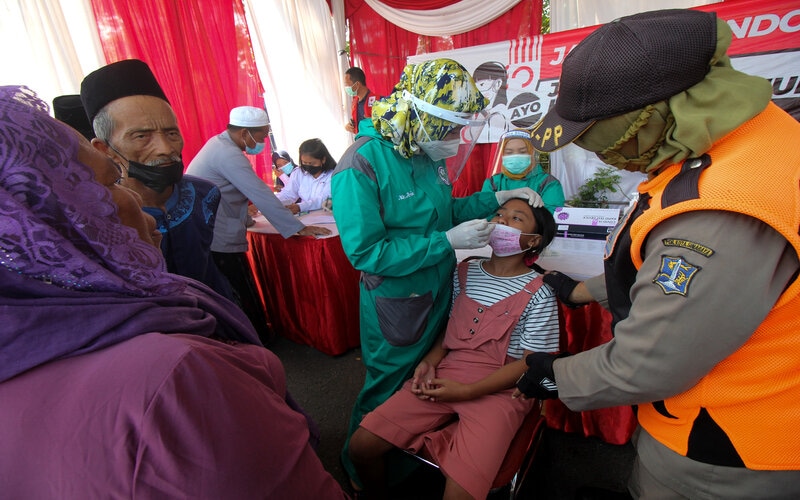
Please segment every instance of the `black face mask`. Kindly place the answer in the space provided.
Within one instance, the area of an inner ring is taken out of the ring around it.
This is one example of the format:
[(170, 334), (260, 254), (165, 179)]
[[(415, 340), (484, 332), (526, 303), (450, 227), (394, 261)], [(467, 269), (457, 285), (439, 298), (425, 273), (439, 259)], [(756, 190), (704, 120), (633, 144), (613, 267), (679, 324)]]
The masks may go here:
[(163, 166), (151, 166), (132, 161), (128, 161), (128, 176), (141, 182), (147, 187), (159, 193), (163, 192), (169, 187), (182, 180), (184, 167), (182, 162), (177, 162)]
[(301, 165), (302, 170), (314, 176), (321, 172), (325, 170), (324, 166)]
[(147, 187), (159, 193), (163, 193), (167, 188), (182, 180), (184, 167), (181, 160), (165, 166), (151, 166), (129, 160), (109, 143), (107, 143), (110, 148), (122, 158), (128, 162), (128, 176), (141, 182)]

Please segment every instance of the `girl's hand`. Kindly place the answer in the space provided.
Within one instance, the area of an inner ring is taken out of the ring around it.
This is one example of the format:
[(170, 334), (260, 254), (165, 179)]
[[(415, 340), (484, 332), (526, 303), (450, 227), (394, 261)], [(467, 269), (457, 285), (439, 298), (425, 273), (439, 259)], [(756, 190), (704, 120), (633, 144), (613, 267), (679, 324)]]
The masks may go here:
[(427, 397), (430, 401), (454, 402), (461, 401), (466, 401), (472, 399), (469, 385), (446, 379), (433, 378), (427, 388), (422, 388), (422, 394)]
[(425, 395), (423, 394), (423, 390), (426, 390), (430, 388), (430, 381), (434, 379), (435, 375), (435, 367), (426, 361), (424, 360), (419, 363), (414, 372), (411, 385), (411, 391), (421, 399), (430, 399)]

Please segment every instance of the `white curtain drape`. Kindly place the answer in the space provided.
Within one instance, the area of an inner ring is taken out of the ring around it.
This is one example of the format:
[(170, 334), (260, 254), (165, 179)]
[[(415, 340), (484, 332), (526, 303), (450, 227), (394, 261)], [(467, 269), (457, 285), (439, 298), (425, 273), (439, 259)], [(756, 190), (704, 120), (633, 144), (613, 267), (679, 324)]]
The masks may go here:
[(89, 0), (0, 0), (0, 44), (5, 48), (0, 54), (0, 85), (26, 85), (36, 92), (42, 99), (52, 105), (53, 98), (65, 94), (78, 94), (83, 75), (105, 64), (105, 62)]
[(365, 0), (368, 5), (380, 15), (392, 23), (408, 31), (426, 36), (445, 36), (463, 33), (479, 27), (497, 18), (516, 5), (521, 0), (463, 0), (443, 8), (427, 10), (416, 10), (398, 9), (387, 6), (379, 0)]
[[(551, 33), (606, 23), (623, 16), (652, 10), (674, 8), (688, 8), (717, 2), (713, 0), (660, 0), (656, 2), (645, 0), (550, 0), (550, 17)], [(574, 145), (569, 146), (550, 154), (551, 173), (561, 181), (567, 201), (576, 194), (581, 185), (595, 173), (598, 168), (606, 165), (594, 155)], [(624, 171), (619, 171), (621, 178), (620, 186), (623, 193), (610, 194), (609, 199), (613, 201), (626, 201), (628, 196), (636, 192), (635, 187), (647, 177), (643, 174)]]
[(308, 0), (301, 2), (293, 0), (245, 0), (248, 24), (258, 70), (265, 88), (265, 101), (272, 125), (277, 148), (287, 150), (296, 162), (298, 147), (305, 139), (320, 138), (335, 158), (339, 158), (351, 141), (350, 134), (343, 128), (346, 120), (341, 57), (337, 52), (343, 49), (343, 6), (339, 5), (341, 26), (335, 34), (331, 13), (325, 0)]
[[(333, 26), (336, 48), (341, 76), (340, 80), (343, 81), (344, 73), (349, 67), (349, 62), (346, 50), (347, 36), (345, 15), (344, 0), (330, 0), (333, 18)], [(345, 120), (349, 119), (350, 111), (346, 104), (343, 110), (343, 117)], [(345, 98), (345, 103), (349, 100)]]
[(677, 8), (689, 8), (701, 5), (716, 3), (721, 0), (660, 0), (656, 2), (649, 0), (551, 0), (551, 18), (550, 22), (551, 32), (558, 32), (588, 26), (607, 23), (617, 18), (637, 13), (654, 10)]

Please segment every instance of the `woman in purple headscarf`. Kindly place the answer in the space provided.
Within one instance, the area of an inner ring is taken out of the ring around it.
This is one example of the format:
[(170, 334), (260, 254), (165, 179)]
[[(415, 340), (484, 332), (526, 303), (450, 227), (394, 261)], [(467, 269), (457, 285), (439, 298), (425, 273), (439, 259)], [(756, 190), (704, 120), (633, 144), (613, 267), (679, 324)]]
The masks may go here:
[(344, 498), (336, 481), (324, 469), (310, 446), (306, 418), (286, 405), (286, 381), (282, 366), (274, 354), (260, 346), (255, 331), (238, 308), (198, 282), (165, 272), (164, 262), (134, 195), (113, 183), (118, 174), (77, 132), (47, 115), (47, 106), (25, 87), (0, 87), (0, 440), (0, 491), (9, 498), (181, 497), (194, 498), (308, 497)]

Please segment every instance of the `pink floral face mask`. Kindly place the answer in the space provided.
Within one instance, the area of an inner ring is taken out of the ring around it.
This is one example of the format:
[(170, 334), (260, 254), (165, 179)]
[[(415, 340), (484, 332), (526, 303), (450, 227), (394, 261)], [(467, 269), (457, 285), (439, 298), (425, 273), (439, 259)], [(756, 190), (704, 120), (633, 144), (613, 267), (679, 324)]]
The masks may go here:
[(504, 257), (519, 254), (529, 249), (523, 248), (520, 243), (520, 237), (524, 235), (535, 235), (535, 233), (524, 233), (518, 229), (504, 224), (496, 224), (490, 236), (489, 244), (493, 250), (494, 254), (499, 257)]

